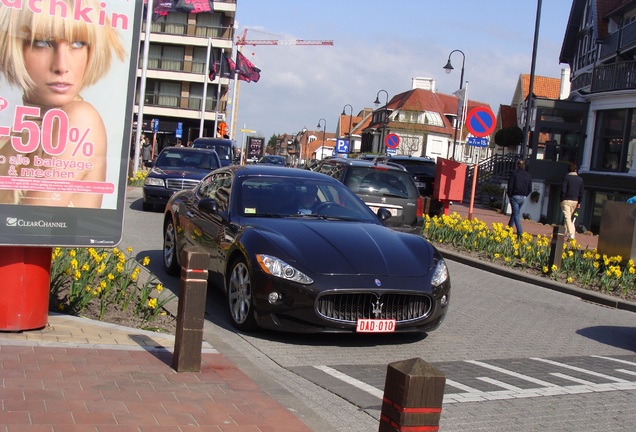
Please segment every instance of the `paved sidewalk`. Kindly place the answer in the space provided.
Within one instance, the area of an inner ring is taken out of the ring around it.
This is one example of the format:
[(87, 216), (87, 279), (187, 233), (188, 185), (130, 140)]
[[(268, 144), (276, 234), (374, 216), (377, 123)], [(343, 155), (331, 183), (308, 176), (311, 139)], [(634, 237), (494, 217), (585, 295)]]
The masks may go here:
[(172, 367), (173, 336), (124, 327), (72, 316), (51, 314), (46, 328), (20, 332), (0, 332), (0, 432), (33, 431), (90, 431), (94, 432), (129, 431), (185, 431), (200, 430), (220, 432), (307, 432), (312, 431), (301, 420), (263, 391), (237, 367), (207, 343), (203, 344), (201, 372), (177, 373)]

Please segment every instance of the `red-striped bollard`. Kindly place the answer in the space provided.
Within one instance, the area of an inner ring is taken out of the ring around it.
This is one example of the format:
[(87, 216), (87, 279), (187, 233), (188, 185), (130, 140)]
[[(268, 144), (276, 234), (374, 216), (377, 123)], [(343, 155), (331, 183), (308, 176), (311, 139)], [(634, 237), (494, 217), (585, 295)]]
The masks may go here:
[(441, 414), (445, 383), (445, 374), (421, 359), (415, 358), (388, 364), (379, 430), (379, 432), (421, 432), (438, 431)]

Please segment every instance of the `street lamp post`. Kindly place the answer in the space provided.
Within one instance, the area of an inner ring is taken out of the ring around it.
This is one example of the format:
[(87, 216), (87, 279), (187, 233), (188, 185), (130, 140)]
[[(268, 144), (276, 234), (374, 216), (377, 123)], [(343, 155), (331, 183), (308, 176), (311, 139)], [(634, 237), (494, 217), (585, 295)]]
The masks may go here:
[[(377, 108), (380, 104), (379, 96), (380, 92), (384, 92), (386, 95), (385, 113), (385, 117), (383, 123), (382, 130), (380, 138), (380, 144), (378, 149), (383, 148), (384, 150), (384, 137), (386, 130), (386, 126), (388, 122), (388, 110), (389, 96), (387, 91), (383, 89), (382, 89), (377, 92), (376, 97), (374, 104)], [(386, 153), (386, 150), (383, 152)]]
[(326, 120), (323, 118), (321, 118), (318, 123), (317, 127), (319, 130), (322, 121), (323, 123), (323, 143), (321, 149), (321, 160), (324, 160), (324, 149), (326, 141), (325, 142), (326, 130)]
[[(456, 52), (462, 53), (462, 65), (460, 77), (460, 84), (459, 89), (461, 90), (463, 88), (464, 74), (465, 54), (460, 50), (453, 50), (449, 55), (447, 63), (443, 68), (447, 74), (450, 74), (454, 68), (451, 63), (451, 55)], [(453, 149), (452, 154), (452, 159), (455, 160), (455, 151), (457, 143), (458, 130), (458, 126), (461, 120), (459, 116), (463, 115), (462, 104), (462, 99), (458, 99), (458, 117), (455, 122), (454, 135)], [(461, 110), (462, 114), (459, 114)]]
[(352, 120), (353, 108), (350, 104), (346, 104), (343, 108), (342, 115), (346, 115), (345, 109), (348, 107), (350, 108), (350, 113), (349, 115), (350, 119), (348, 132), (347, 136), (349, 141), (350, 150), (348, 151), (352, 152), (351, 136)]

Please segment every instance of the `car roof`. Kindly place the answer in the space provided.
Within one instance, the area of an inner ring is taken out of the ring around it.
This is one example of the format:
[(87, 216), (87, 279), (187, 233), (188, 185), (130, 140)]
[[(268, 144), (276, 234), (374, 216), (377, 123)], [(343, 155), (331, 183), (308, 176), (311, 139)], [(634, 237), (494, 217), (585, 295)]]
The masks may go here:
[(410, 161), (415, 162), (436, 163), (435, 159), (427, 157), (423, 157), (403, 155), (395, 155), (391, 156), (378, 156), (377, 160), (393, 162), (406, 162)]
[(169, 147), (165, 147), (160, 153), (169, 152), (192, 153), (198, 153), (217, 154), (216, 150), (211, 149), (203, 148), (181, 147), (171, 146)]
[(201, 138), (196, 138), (193, 142), (193, 144), (196, 143), (217, 144), (215, 143), (224, 144), (233, 144), (234, 140), (222, 138), (204, 137), (199, 137)]
[(336, 158), (326, 159), (321, 162), (331, 164), (333, 163), (347, 165), (353, 167), (371, 167), (384, 169), (391, 170), (402, 171), (406, 171), (404, 167), (393, 164), (387, 164), (380, 161), (374, 161), (362, 159)]
[(269, 165), (258, 164), (254, 165), (234, 165), (221, 168), (214, 172), (233, 171), (236, 177), (254, 176), (255, 175), (303, 178), (334, 182), (340, 184), (340, 182), (325, 174), (303, 169), (285, 167), (274, 165)]

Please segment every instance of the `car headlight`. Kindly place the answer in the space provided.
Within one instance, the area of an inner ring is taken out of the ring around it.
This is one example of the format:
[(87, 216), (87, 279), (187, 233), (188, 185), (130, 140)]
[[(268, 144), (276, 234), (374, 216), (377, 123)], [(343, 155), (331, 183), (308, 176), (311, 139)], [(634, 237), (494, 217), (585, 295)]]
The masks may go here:
[(309, 277), (284, 261), (275, 257), (263, 254), (257, 254), (256, 257), (261, 269), (266, 273), (283, 279), (288, 280), (306, 285), (313, 283), (313, 280)]
[(144, 185), (149, 186), (156, 186), (165, 187), (165, 183), (163, 179), (151, 177), (147, 177), (144, 181)]
[(434, 272), (431, 283), (435, 286), (439, 286), (447, 280), (449, 276), (448, 270), (444, 260), (443, 259), (438, 261), (436, 266)]

